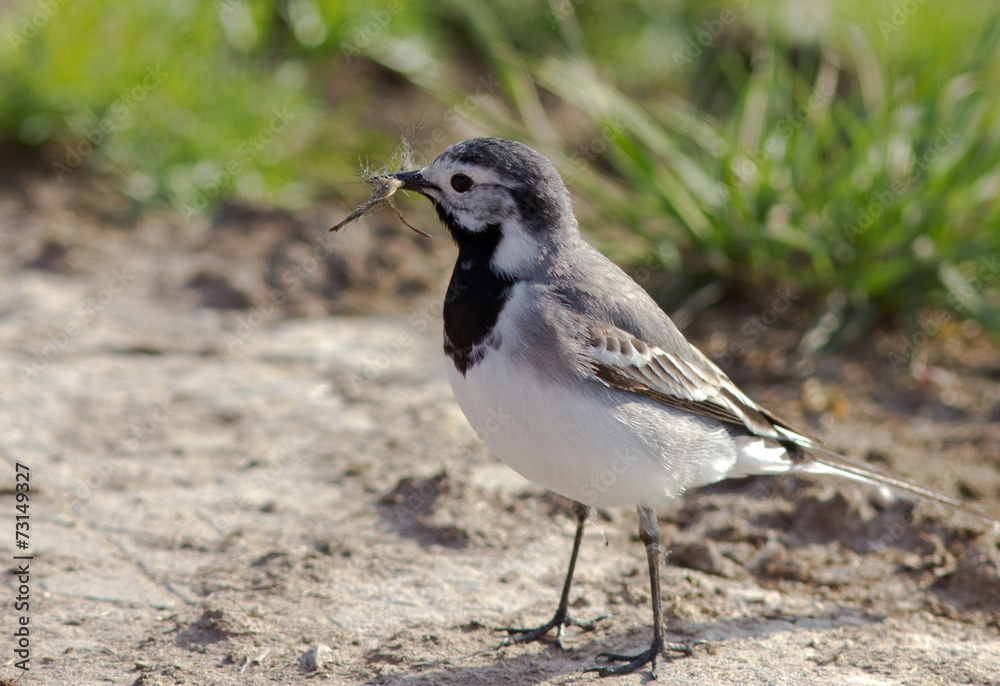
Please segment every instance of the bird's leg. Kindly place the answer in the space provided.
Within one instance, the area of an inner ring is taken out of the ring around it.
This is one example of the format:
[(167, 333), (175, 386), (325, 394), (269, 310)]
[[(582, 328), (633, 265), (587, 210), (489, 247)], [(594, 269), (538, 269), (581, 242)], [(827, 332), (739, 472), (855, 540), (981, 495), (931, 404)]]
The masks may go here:
[(649, 571), (653, 616), (653, 641), (649, 649), (641, 653), (634, 655), (611, 653), (600, 653), (597, 657), (603, 657), (609, 661), (628, 663), (617, 667), (597, 667), (586, 671), (595, 671), (601, 676), (628, 674), (647, 664), (651, 664), (652, 678), (656, 680), (657, 662), (660, 655), (664, 650), (681, 653), (690, 656), (693, 652), (693, 645), (686, 643), (665, 643), (663, 636), (659, 570), (660, 544), (658, 521), (655, 514), (650, 508), (641, 506), (638, 509), (640, 525), (640, 538), (646, 548)]
[(571, 585), (579, 550), (581, 545), (585, 524), (589, 511), (589, 507), (578, 502), (574, 501), (573, 506), (577, 522), (577, 526), (570, 560), (563, 586), (559, 605), (552, 619), (544, 625), (532, 629), (512, 628), (501, 628), (497, 630), (509, 632), (509, 636), (503, 640), (499, 647), (512, 644), (532, 642), (544, 638), (555, 627), (557, 631), (554, 642), (560, 649), (565, 650), (561, 641), (565, 625), (574, 626), (588, 631), (596, 628), (596, 622), (609, 616), (603, 615), (590, 622), (577, 620), (571, 617), (568, 613), (569, 598)]

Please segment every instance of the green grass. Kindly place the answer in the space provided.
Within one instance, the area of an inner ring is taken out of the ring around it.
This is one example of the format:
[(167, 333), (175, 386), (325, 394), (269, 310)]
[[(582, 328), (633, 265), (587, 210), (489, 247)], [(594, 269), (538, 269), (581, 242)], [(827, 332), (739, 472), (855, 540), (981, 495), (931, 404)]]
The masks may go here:
[[(702, 49), (673, 48), (672, 58), (645, 90), (627, 94), (583, 48), (587, 16), (566, 15), (562, 50), (536, 55), (483, 1), (471, 0), (449, 4), (452, 22), (479, 38), (484, 62), (499, 72), (517, 117), (482, 117), (490, 129), (531, 140), (553, 158), (581, 195), (596, 201), (602, 215), (588, 226), (599, 236), (632, 236), (605, 246), (617, 259), (677, 274), (674, 289), (687, 294), (709, 285), (753, 291), (791, 284), (816, 304), (816, 322), (837, 322), (809, 345), (826, 345), (834, 334), (857, 335), (881, 317), (902, 311), (915, 319), (922, 307), (950, 307), (1000, 333), (1000, 276), (995, 267), (1000, 251), (1000, 29), (996, 10), (985, 15), (922, 4), (911, 14), (893, 14), (893, 4), (854, 10), (853, 22), (831, 16), (823, 31), (802, 37), (783, 15), (740, 13), (741, 2), (691, 12), (691, 34), (714, 28)], [(540, 104), (540, 95), (557, 97), (588, 117), (598, 135), (580, 151), (568, 150)], [(385, 51), (373, 55), (445, 100), (452, 97), (446, 85), (427, 82)], [(662, 86), (687, 77), (685, 89)]]
[[(354, 173), (357, 155), (375, 154), (392, 143), (390, 135), (370, 136), (355, 113), (338, 112), (339, 103), (324, 99), (321, 64), (345, 60), (346, 36), (362, 37), (368, 23), (375, 20), (375, 34), (383, 30), (373, 3), (300, 0), (279, 3), (218, 0), (211, 2), (175, 2), (170, 0), (117, 4), (94, 0), (75, 0), (67, 3), (28, 0), (0, 10), (0, 137), (39, 149), (51, 162), (53, 173), (63, 176), (80, 170), (118, 175), (125, 189), (139, 201), (168, 201), (190, 212), (210, 211), (228, 196), (298, 208), (309, 202), (317, 192)], [(394, 24), (406, 24), (404, 12), (389, 14)]]
[[(987, 0), (947, 5), (900, 1), (673, 3), (447, 0), (437, 3), (283, 0), (110, 4), (95, 0), (75, 0), (64, 5), (25, 1), (0, 10), (0, 137), (36, 149), (59, 175), (96, 171), (117, 176), (124, 190), (141, 202), (172, 203), (187, 213), (209, 212), (227, 196), (298, 208), (344, 185), (365, 157), (379, 158), (391, 149), (395, 132), (374, 131), (366, 120), (387, 86), (351, 80), (360, 59), (378, 62), (450, 107), (468, 101), (464, 85), (486, 75), (502, 84), (495, 96), (505, 107), (475, 107), (470, 113), (486, 130), (532, 143), (555, 161), (581, 202), (587, 230), (619, 261), (659, 271), (676, 298), (694, 292), (740, 290), (759, 293), (786, 283), (807, 294), (818, 322), (836, 322), (809, 345), (826, 344), (832, 333), (857, 334), (884, 316), (944, 307), (974, 318), (999, 333), (1000, 276), (994, 268), (1000, 249), (1000, 14)], [(590, 133), (566, 135), (581, 120), (589, 122)]]

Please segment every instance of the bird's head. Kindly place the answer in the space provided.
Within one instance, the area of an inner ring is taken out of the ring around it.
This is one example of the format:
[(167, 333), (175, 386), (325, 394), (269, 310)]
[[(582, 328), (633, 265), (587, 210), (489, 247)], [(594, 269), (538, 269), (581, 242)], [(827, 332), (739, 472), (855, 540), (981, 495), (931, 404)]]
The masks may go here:
[(419, 192), (429, 198), (459, 247), (486, 244), (491, 251), (491, 265), (496, 271), (517, 277), (533, 269), (578, 232), (569, 195), (558, 173), (549, 160), (533, 149), (518, 142), (496, 138), (475, 138), (452, 145), (430, 164), (419, 170), (395, 173), (391, 176), (403, 182), (402, 189)]

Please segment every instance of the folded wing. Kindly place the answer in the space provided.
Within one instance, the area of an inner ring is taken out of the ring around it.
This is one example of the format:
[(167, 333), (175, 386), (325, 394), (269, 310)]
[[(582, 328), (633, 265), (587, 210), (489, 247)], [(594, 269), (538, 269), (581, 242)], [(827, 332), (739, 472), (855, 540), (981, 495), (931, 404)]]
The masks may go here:
[[(744, 430), (749, 434), (776, 441), (787, 450), (789, 472), (835, 475), (864, 483), (887, 486), (944, 504), (972, 515), (995, 529), (1000, 527), (1000, 522), (986, 514), (955, 499), (904, 479), (878, 472), (864, 463), (824, 448), (819, 440), (795, 429), (752, 401), (713, 363), (692, 345), (679, 354), (666, 351), (618, 328), (590, 319), (585, 319), (584, 364), (601, 383), (683, 410), (709, 417)], [(810, 451), (808, 458), (802, 449)]]
[(721, 422), (739, 427), (751, 434), (776, 440), (791, 447), (813, 448), (821, 443), (818, 439), (796, 430), (750, 399), (713, 363), (693, 346), (688, 347), (684, 356), (661, 349), (615, 327), (588, 319), (585, 323), (586, 339), (585, 362), (600, 381), (609, 386), (634, 393), (667, 405), (713, 418)]

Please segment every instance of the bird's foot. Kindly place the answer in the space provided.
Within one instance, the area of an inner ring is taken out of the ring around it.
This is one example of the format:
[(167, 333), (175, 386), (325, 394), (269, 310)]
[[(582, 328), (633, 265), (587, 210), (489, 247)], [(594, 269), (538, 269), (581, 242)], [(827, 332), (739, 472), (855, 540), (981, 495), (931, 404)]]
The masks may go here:
[(604, 652), (598, 654), (598, 658), (602, 657), (609, 662), (625, 662), (626, 664), (614, 667), (596, 667), (585, 670), (585, 672), (596, 672), (601, 677), (629, 674), (646, 665), (651, 665), (651, 679), (657, 679), (657, 664), (660, 654), (665, 651), (680, 653), (685, 656), (691, 656), (697, 646), (709, 646), (707, 641), (699, 641), (692, 643), (665, 643), (662, 638), (657, 637), (653, 642), (649, 649), (636, 655), (632, 655)]
[(504, 627), (495, 629), (499, 631), (504, 631), (509, 634), (497, 648), (502, 648), (512, 644), (520, 644), (547, 639), (550, 631), (555, 628), (557, 630), (553, 643), (565, 652), (562, 640), (565, 626), (573, 626), (588, 631), (596, 630), (598, 622), (604, 619), (610, 619), (612, 615), (602, 615), (591, 621), (577, 620), (565, 612), (557, 611), (554, 617), (547, 623), (536, 628), (518, 628)]

